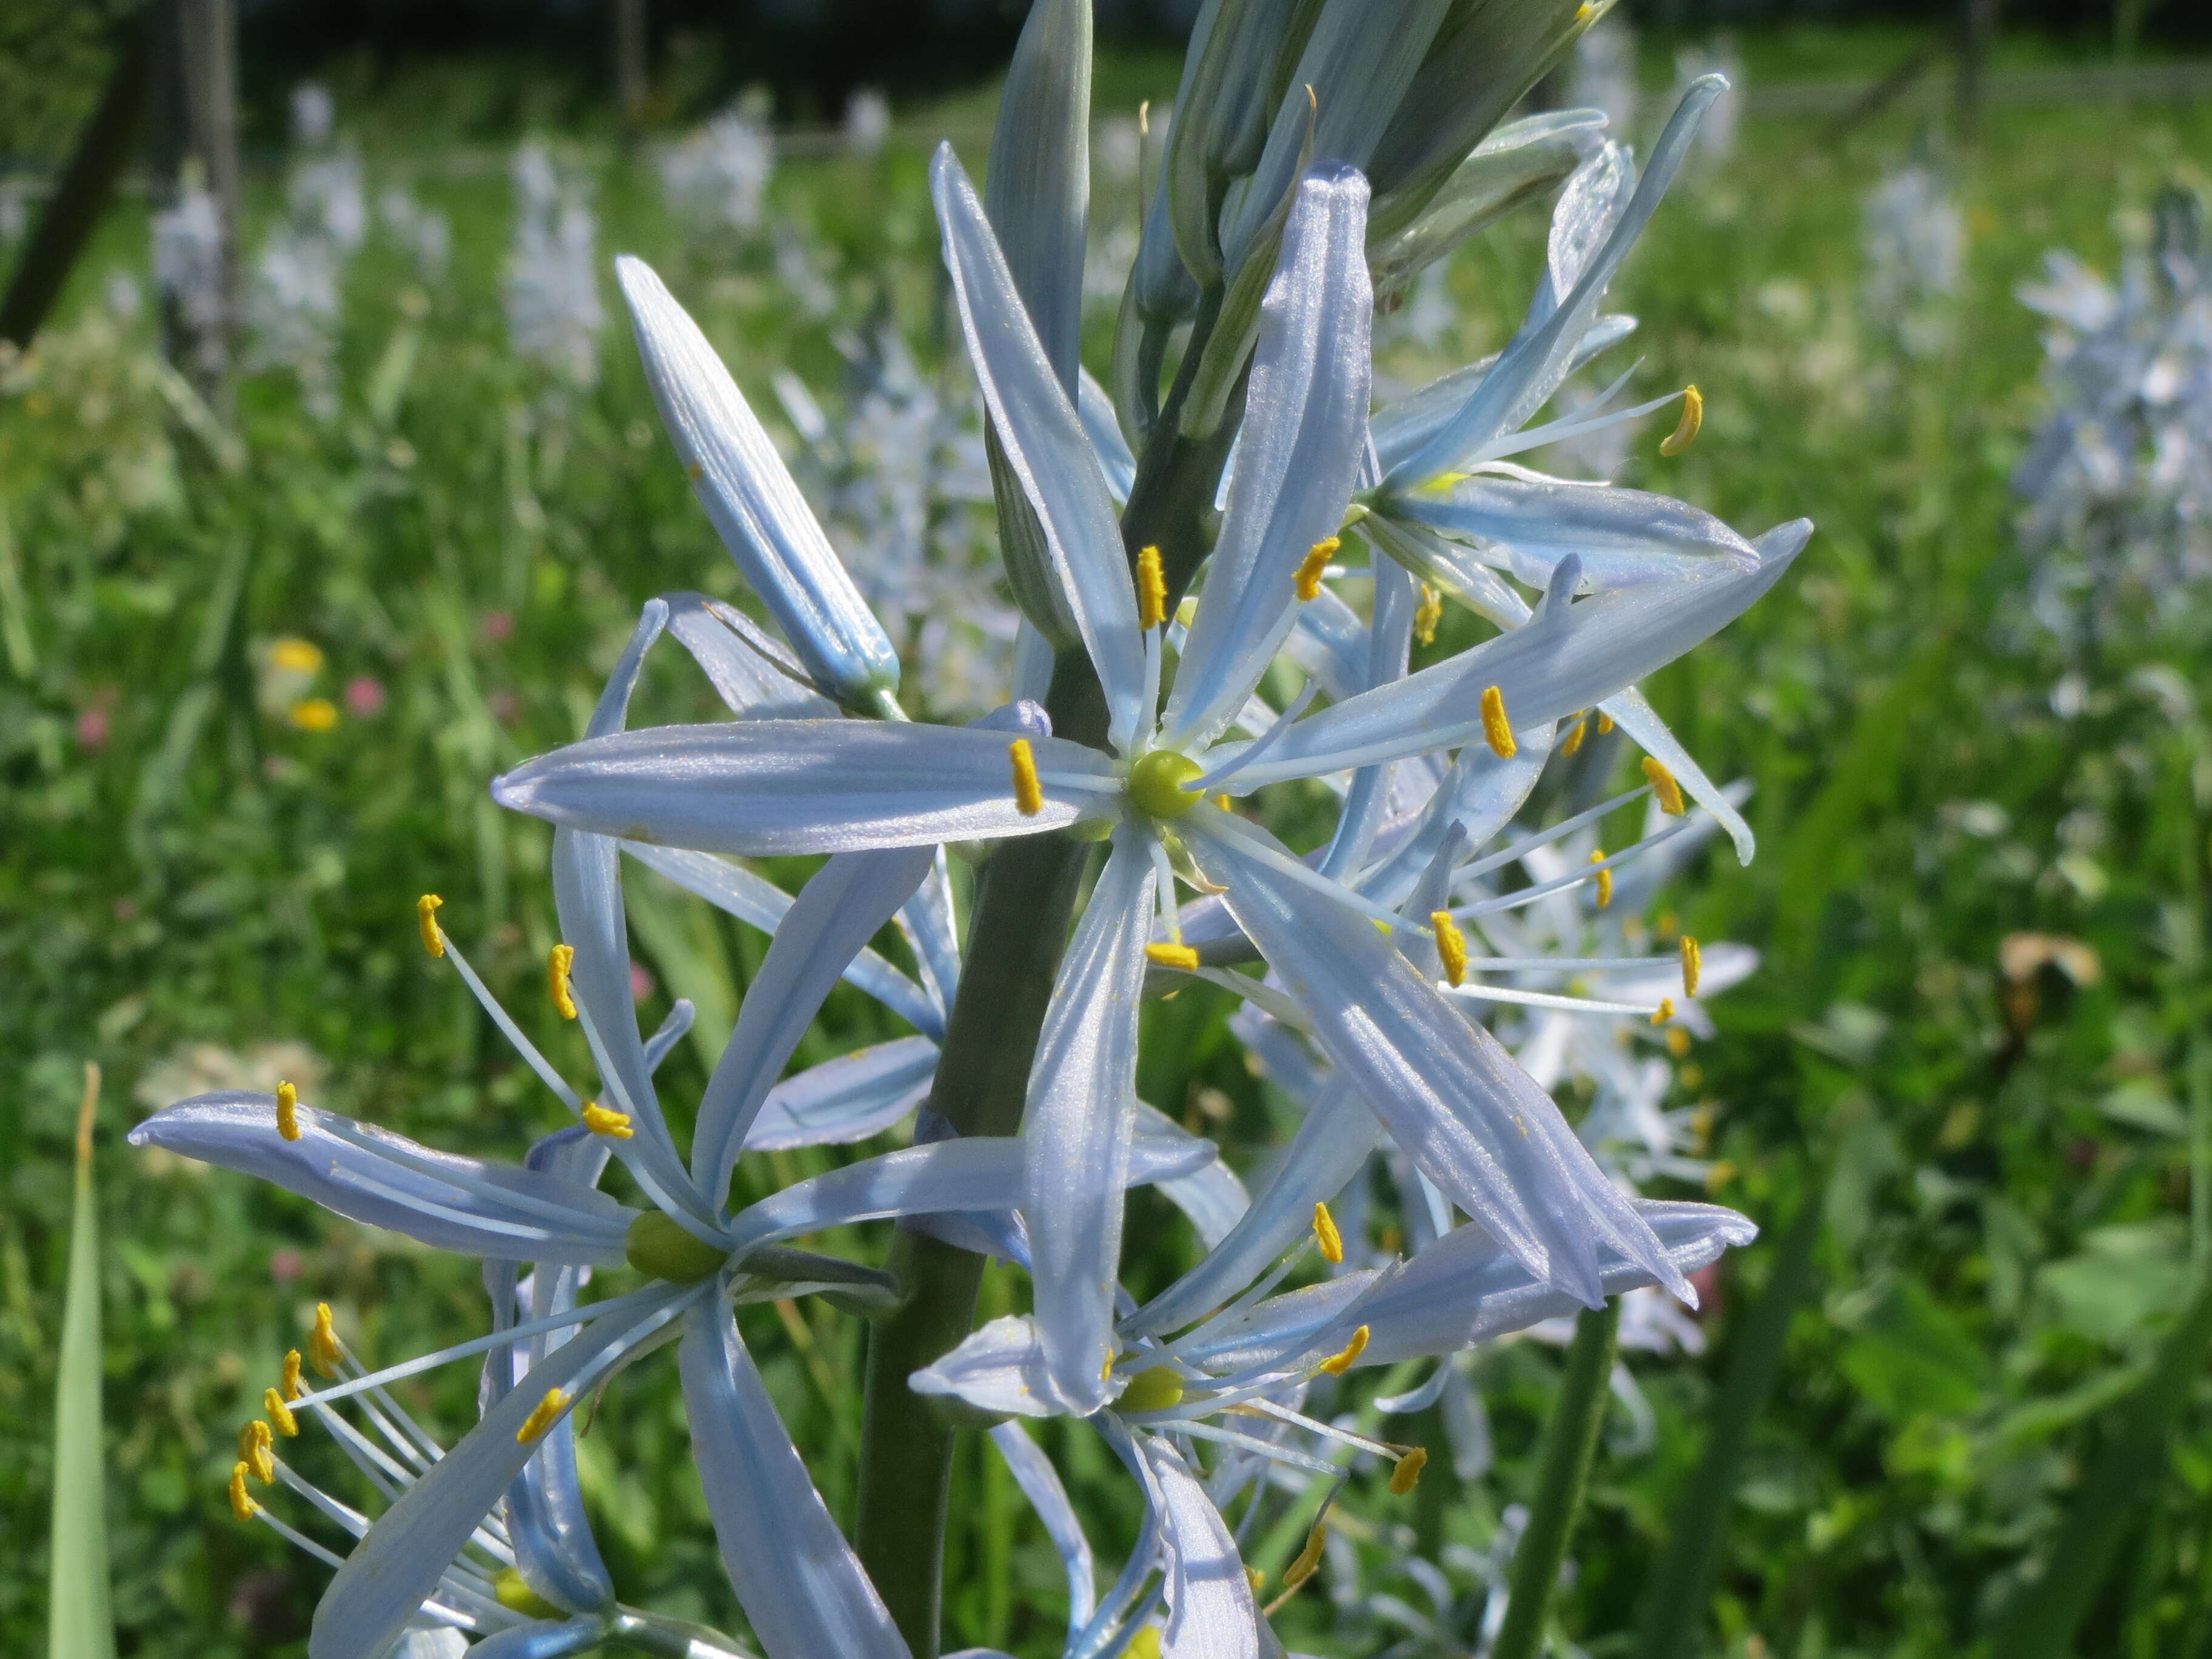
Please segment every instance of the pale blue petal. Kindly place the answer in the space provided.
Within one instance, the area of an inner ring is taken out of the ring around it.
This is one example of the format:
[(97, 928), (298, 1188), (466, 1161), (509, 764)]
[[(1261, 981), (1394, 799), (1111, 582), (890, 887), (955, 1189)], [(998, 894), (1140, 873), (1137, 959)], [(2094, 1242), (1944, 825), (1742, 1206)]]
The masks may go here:
[[(1425, 70), (1386, 135), (1368, 172), (1377, 193), (1370, 264), (1379, 288), (1401, 289), (1415, 272), (1448, 254), (1469, 237), (1506, 213), (1550, 191), (1602, 137), (1607, 118), (1596, 110), (1551, 111), (1500, 125), (1470, 152), (1462, 146), (1452, 157), (1429, 153), (1426, 165), (1409, 154), (1413, 146), (1395, 143), (1422, 94)], [(1437, 135), (1433, 123), (1427, 131), (1406, 133), (1417, 143)], [(1411, 167), (1422, 175), (1403, 188), (1398, 182)], [(1468, 104), (1463, 83), (1451, 91), (1461, 108)], [(1441, 185), (1431, 185), (1437, 172), (1448, 167)]]
[(739, 717), (787, 719), (835, 718), (839, 713), (836, 704), (809, 688), (807, 672), (787, 651), (732, 605), (694, 592), (662, 596), (669, 609), (667, 629), (690, 653), (724, 702)]
[(932, 166), (933, 191), (944, 236), (945, 258), (974, 368), (1006, 459), (1036, 514), (1066, 603), (1105, 690), (1112, 742), (1126, 751), (1143, 714), (1144, 666), (1133, 580), (1106, 482), (1074, 406), (1033, 331), (975, 193), (949, 146), (943, 146)]
[(1539, 328), (1514, 340), (1462, 408), (1417, 451), (1393, 467), (1384, 482), (1392, 490), (1417, 485), (1456, 467), (1498, 437), (1517, 428), (1551, 393), (1615, 272), (1656, 210), (1684, 159), (1700, 118), (1727, 83), (1720, 76), (1706, 76), (1692, 83), (1654, 148), (1652, 160), (1628, 204), (1565, 301)]
[(1260, 1659), (1259, 1611), (1235, 1541), (1198, 1477), (1166, 1442), (1147, 1436), (1139, 1441), (1159, 1504), (1168, 1618), (1161, 1644), (1162, 1659)]
[[(1243, 1215), (1250, 1201), (1241, 1181), (1217, 1153), (1190, 1174), (1161, 1179), (1158, 1183), (1158, 1191), (1189, 1218), (1208, 1251), (1218, 1244)], [(1136, 1105), (1135, 1135), (1138, 1143), (1153, 1142), (1164, 1148), (1193, 1149), (1212, 1145), (1192, 1134), (1163, 1112), (1140, 1101)]]
[(1443, 495), (1418, 493), (1393, 499), (1390, 509), (1452, 534), (1475, 538), (1508, 555), (1516, 577), (1533, 586), (1543, 586), (1561, 557), (1579, 556), (1585, 580), (1599, 589), (1664, 581), (1726, 569), (1740, 573), (1756, 571), (1759, 561), (1749, 542), (1712, 515), (1672, 498), (1601, 484), (1480, 475), (1461, 481)]
[[(711, 854), (633, 842), (623, 842), (623, 851), (677, 884), (758, 930), (774, 934), (793, 905), (792, 896), (757, 873)], [(945, 1015), (926, 992), (873, 949), (863, 948), (844, 969), (844, 978), (928, 1036), (941, 1037)]]
[(927, 1000), (938, 1014), (934, 1024), (916, 1022), (918, 1030), (941, 1037), (945, 1015), (957, 994), (961, 967), (960, 947), (948, 859), (941, 846), (935, 852), (931, 869), (912, 898), (901, 908), (896, 919), (902, 935), (915, 955)]
[(1378, 504), (1379, 511), (1362, 522), (1362, 532), (1376, 548), (1421, 580), (1450, 596), (1500, 628), (1516, 628), (1528, 619), (1531, 607), (1492, 566), (1487, 556), (1446, 537), (1425, 525), (1398, 514), (1395, 500)]
[[(1145, 1493), (1139, 1533), (1122, 1569), (1080, 1636), (1068, 1645), (1065, 1659), (1100, 1659), (1108, 1653), (1121, 1654), (1152, 1603), (1139, 1598), (1153, 1574), (1159, 1552), (1162, 1514), (1155, 1481), (1131, 1431), (1115, 1413), (1103, 1413), (1090, 1419)], [(1152, 1598), (1156, 1601), (1161, 1592), (1155, 1588)]]
[(938, 1044), (926, 1036), (908, 1036), (863, 1048), (811, 1067), (779, 1083), (770, 1091), (744, 1135), (743, 1151), (749, 1152), (780, 1150), (805, 1146), (846, 1144), (872, 1137), (900, 1121), (925, 1098), (938, 1061)]
[(1274, 1175), (1229, 1232), (1194, 1268), (1140, 1309), (1121, 1328), (1127, 1338), (1165, 1334), (1227, 1304), (1264, 1273), (1312, 1228), (1315, 1204), (1331, 1201), (1358, 1173), (1381, 1137), (1381, 1125), (1346, 1085), (1332, 1082), (1304, 1119)]
[(716, 1296), (700, 1300), (687, 1319), (678, 1355), (692, 1446), (726, 1571), (767, 1659), (908, 1659), (908, 1651), (867, 1575), (822, 1501), (741, 1340), (729, 1310)]
[(582, 1615), (565, 1621), (536, 1620), (504, 1629), (466, 1646), (467, 1659), (568, 1659), (598, 1650), (605, 1640), (605, 1621), (595, 1615)]
[(1031, 1316), (1002, 1316), (986, 1322), (931, 1365), (910, 1374), (908, 1384), (917, 1393), (959, 1400), (985, 1413), (1040, 1418), (1076, 1414), (1060, 1396), (1045, 1358), (1036, 1321)]
[(623, 1237), (635, 1212), (589, 1186), (549, 1174), (459, 1157), (421, 1146), (399, 1135), (301, 1103), (296, 1108), (300, 1139), (288, 1141), (278, 1133), (273, 1094), (222, 1091), (165, 1108), (137, 1126), (128, 1137), (131, 1145), (160, 1146), (176, 1154), (270, 1182), (353, 1220), (402, 1233), (433, 1248), (503, 1261), (538, 1261), (614, 1267), (623, 1264)]
[(1111, 1391), (1102, 1371), (1116, 1350), (1112, 1331), (1126, 1185), (1134, 1121), (1138, 1020), (1154, 902), (1155, 878), (1148, 831), (1127, 823), (1115, 833), (1112, 850), (1058, 970), (1030, 1073), (1021, 1139), (1027, 1150), (1023, 1211), (1031, 1244), (1036, 1305), (1048, 1360), (1062, 1396), (1081, 1415), (1105, 1403)]
[(994, 1426), (989, 1434), (1060, 1557), (1070, 1592), (1069, 1630), (1072, 1638), (1079, 1633), (1091, 1618), (1096, 1605), (1095, 1573), (1092, 1553), (1079, 1521), (1050, 1461), (1018, 1423), (1007, 1422)]
[(1221, 1313), (1175, 1344), (1176, 1354), (1220, 1377), (1266, 1373), (1316, 1361), (1341, 1350), (1364, 1317), (1364, 1301), (1403, 1269), (1394, 1262), (1387, 1267), (1346, 1271), (1335, 1277)]
[(1320, 683), (1332, 702), (1342, 702), (1371, 687), (1367, 672), (1372, 650), (1370, 624), (1330, 588), (1323, 586), (1314, 599), (1297, 607), (1294, 626), (1285, 642), (1285, 655)]
[(849, 962), (911, 896), (933, 866), (933, 848), (912, 847), (834, 856), (809, 879), (779, 925), (761, 967), (745, 992), (737, 1025), (714, 1069), (701, 1102), (693, 1146), (693, 1177), (719, 1206), (726, 1198), (732, 1170), (754, 1117)]
[(1054, 371), (1070, 396), (1077, 391), (1090, 179), (1089, 138), (1092, 34), (1091, 0), (1035, 0), (1019, 38), (1003, 87), (987, 173), (985, 206), (1010, 274)]
[[(1370, 1340), (1358, 1363), (1366, 1366), (1451, 1352), (1577, 1310), (1575, 1301), (1538, 1280), (1477, 1227), (1462, 1225), (1418, 1254), (1397, 1276), (1358, 1306), (1356, 1317), (1370, 1326)], [(1686, 1278), (1718, 1258), (1725, 1249), (1747, 1245), (1757, 1236), (1757, 1226), (1735, 1212), (1702, 1204), (1638, 1200), (1637, 1206), (1662, 1243), (1673, 1272)], [(1610, 1297), (1657, 1282), (1655, 1274), (1607, 1246), (1601, 1253), (1600, 1265), (1605, 1294)]]
[[(1374, 611), (1369, 664), (1362, 690), (1394, 683), (1407, 672), (1416, 601), (1414, 585), (1407, 573), (1393, 560), (1373, 560)], [(1354, 774), (1319, 870), (1338, 880), (1366, 862), (1392, 795), (1392, 762), (1361, 768)]]
[(823, 692), (852, 708), (870, 708), (879, 693), (895, 691), (900, 680), (898, 655), (820, 528), (775, 447), (710, 343), (647, 265), (628, 256), (617, 259), (617, 276), (631, 312), (644, 368), (666, 428), (698, 498), (724, 543)]
[(568, 1389), (581, 1378), (595, 1376), (662, 1328), (690, 1303), (712, 1295), (711, 1281), (705, 1290), (687, 1287), (639, 1319), (599, 1321), (550, 1354), (532, 1374), (531, 1387), (509, 1393), (380, 1516), (335, 1577), (316, 1609), (308, 1647), (309, 1659), (373, 1659), (436, 1590), (441, 1577), (537, 1449), (518, 1440), (519, 1431), (550, 1389)]
[[(1692, 799), (1707, 810), (1731, 837), (1741, 865), (1748, 865), (1755, 855), (1756, 843), (1753, 831), (1721, 787), (1715, 785), (1689, 751), (1680, 744), (1640, 691), (1632, 688), (1601, 701), (1597, 707), (1631, 739), (1664, 766)], [(1692, 849), (1672, 849), (1679, 856)]]
[[(1398, 682), (1333, 706), (1297, 724), (1239, 781), (1248, 788), (1291, 777), (1314, 775), (1483, 738), (1480, 703), (1486, 688), (1498, 687), (1515, 731), (1547, 724), (1595, 705), (1657, 671), (1734, 620), (1779, 580), (1809, 534), (1810, 523), (1800, 520), (1758, 538), (1760, 566), (1746, 574), (1728, 571), (1657, 585), (1605, 592), (1574, 604), (1552, 604), (1535, 620)], [(1558, 566), (1555, 580), (1579, 571), (1570, 559)]]
[(1086, 370), (1080, 378), (1078, 412), (1110, 493), (1115, 501), (1126, 501), (1135, 480), (1136, 460), (1121, 429), (1109, 396)]
[[(1381, 468), (1387, 475), (1434, 436), (1463, 405), (1498, 362), (1495, 355), (1447, 373), (1375, 413), (1371, 430)], [(1565, 366), (1568, 374), (1633, 333), (1638, 324), (1634, 317), (1613, 314), (1597, 317), (1580, 337)]]
[(1313, 544), (1337, 532), (1364, 448), (1370, 386), (1370, 338), (1373, 302), (1364, 253), (1368, 191), (1364, 179), (1351, 167), (1316, 168), (1300, 185), (1283, 237), (1280, 259), (1262, 304), (1237, 454), (1224, 519), (1164, 721), (1163, 746), (1190, 752), (1203, 747), (1234, 718), (1291, 630), (1298, 609), (1295, 575)]
[(1504, 759), (1480, 741), (1462, 747), (1442, 784), (1411, 828), (1352, 884), (1358, 891), (1396, 908), (1455, 825), (1464, 826), (1468, 847), (1482, 848), (1501, 831), (1520, 811), (1554, 750), (1554, 728), (1547, 724), (1519, 730), (1515, 756)]
[(532, 760), (494, 781), (494, 795), (504, 805), (562, 824), (623, 839), (747, 855), (841, 852), (1040, 833), (1058, 829), (1109, 801), (1121, 787), (1107, 756), (1057, 738), (1030, 740), (1043, 782), (1043, 805), (1035, 816), (1023, 816), (1015, 803), (1007, 738), (989, 731), (870, 720), (759, 721), (654, 728), (580, 742)]
[(1554, 1105), (1487, 1031), (1472, 1024), (1414, 971), (1365, 916), (1290, 880), (1243, 845), (1265, 833), (1240, 823), (1237, 840), (1210, 822), (1190, 841), (1203, 872), (1229, 889), (1224, 900), (1290, 992), (1314, 1018), (1316, 1039), (1400, 1146), (1441, 1188), (1538, 1275), (1590, 1306), (1598, 1302), (1595, 1249), (1599, 1237), (1613, 1237), (1626, 1252), (1663, 1267), (1656, 1239), (1578, 1142)]

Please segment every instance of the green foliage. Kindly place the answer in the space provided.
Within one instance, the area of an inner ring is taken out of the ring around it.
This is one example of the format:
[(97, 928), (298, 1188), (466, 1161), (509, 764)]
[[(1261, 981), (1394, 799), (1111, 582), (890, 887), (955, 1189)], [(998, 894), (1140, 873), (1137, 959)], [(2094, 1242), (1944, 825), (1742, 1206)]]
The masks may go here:
[(115, 1642), (110, 1601), (103, 1428), (99, 1218), (93, 1172), (92, 1133), (100, 1080), (97, 1067), (88, 1064), (77, 1134), (68, 1274), (56, 1389), (52, 1523), (48, 1535), (51, 1562), (48, 1580), (48, 1659), (113, 1659)]

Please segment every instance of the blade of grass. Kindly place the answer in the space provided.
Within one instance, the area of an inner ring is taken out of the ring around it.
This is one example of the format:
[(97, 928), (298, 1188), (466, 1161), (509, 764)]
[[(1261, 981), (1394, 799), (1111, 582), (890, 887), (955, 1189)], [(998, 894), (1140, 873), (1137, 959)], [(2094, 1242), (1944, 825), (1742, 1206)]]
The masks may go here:
[(53, 1496), (51, 1526), (49, 1659), (113, 1659), (115, 1648), (110, 1603), (108, 1551), (104, 1516), (99, 1237), (91, 1160), (91, 1138), (100, 1082), (100, 1067), (87, 1061), (85, 1089), (76, 1132), (74, 1206), (57, 1391)]
[(1529, 1520), (1515, 1555), (1506, 1614), (1492, 1659), (1534, 1659), (1543, 1648), (1546, 1617), (1583, 1499), (1608, 1401), (1620, 1309), (1618, 1298), (1579, 1314), (1559, 1401), (1547, 1437), (1539, 1483)]
[(2203, 1368), (2207, 1344), (2212, 1342), (2212, 1274), (2202, 1275), (2180, 1318), (2161, 1346), (2154, 1368), (2142, 1386), (2118, 1408), (2118, 1427), (2078, 1492), (2049, 1552), (2046, 1570), (2011, 1600), (1996, 1625), (1991, 1650), (2007, 1659), (2059, 1659), (2073, 1651), (2075, 1636), (2104, 1584), (2120, 1547), (2143, 1516), (2166, 1469), (2169, 1434)]

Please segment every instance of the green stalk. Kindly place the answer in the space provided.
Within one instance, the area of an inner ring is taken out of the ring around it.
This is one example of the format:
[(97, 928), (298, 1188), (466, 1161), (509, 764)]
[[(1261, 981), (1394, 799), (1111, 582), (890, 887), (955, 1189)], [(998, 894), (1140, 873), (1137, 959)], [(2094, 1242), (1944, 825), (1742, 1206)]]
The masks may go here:
[(57, 1386), (49, 1583), (49, 1659), (113, 1659), (115, 1650), (110, 1602), (109, 1558), (104, 1517), (105, 1482), (103, 1454), (100, 1249), (97, 1204), (92, 1171), (92, 1133), (100, 1083), (100, 1067), (87, 1062), (85, 1091), (77, 1125), (73, 1218)]
[(1809, 1175), (1767, 1285), (1731, 1341), (1728, 1370), (1715, 1399), (1698, 1472), (1685, 1489), (1668, 1545), (1651, 1577), (1652, 1595), (1643, 1623), (1642, 1659), (1688, 1659), (1697, 1652), (1710, 1585), (1751, 1436), (1778, 1376), (1787, 1332), (1796, 1309), (1812, 1286), (1814, 1253), (1825, 1209), (1825, 1182), (1809, 1178)]
[(1536, 1659), (1542, 1648), (1546, 1618), (1573, 1528), (1580, 1511), (1607, 1407), (1620, 1316), (1619, 1300), (1579, 1314), (1561, 1392), (1547, 1437), (1538, 1487), (1527, 1527), (1514, 1558), (1506, 1615), (1492, 1659)]

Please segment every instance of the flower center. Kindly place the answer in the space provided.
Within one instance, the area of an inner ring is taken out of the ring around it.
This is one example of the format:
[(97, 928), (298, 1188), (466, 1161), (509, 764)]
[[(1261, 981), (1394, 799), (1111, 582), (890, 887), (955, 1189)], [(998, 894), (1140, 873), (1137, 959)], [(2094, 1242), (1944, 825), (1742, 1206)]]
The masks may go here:
[(1196, 761), (1173, 750), (1158, 750), (1142, 756), (1133, 766), (1127, 786), (1128, 798), (1138, 811), (1155, 818), (1179, 818), (1188, 812), (1201, 797), (1184, 788), (1184, 785), (1200, 775), (1203, 769)]
[(695, 1237), (674, 1219), (658, 1211), (647, 1211), (632, 1222), (626, 1236), (625, 1255), (629, 1265), (644, 1274), (675, 1284), (695, 1283), (716, 1273), (726, 1258), (726, 1253)]
[(1133, 1375), (1114, 1405), (1121, 1413), (1144, 1413), (1168, 1409), (1180, 1402), (1185, 1393), (1183, 1378), (1170, 1366), (1156, 1366)]

